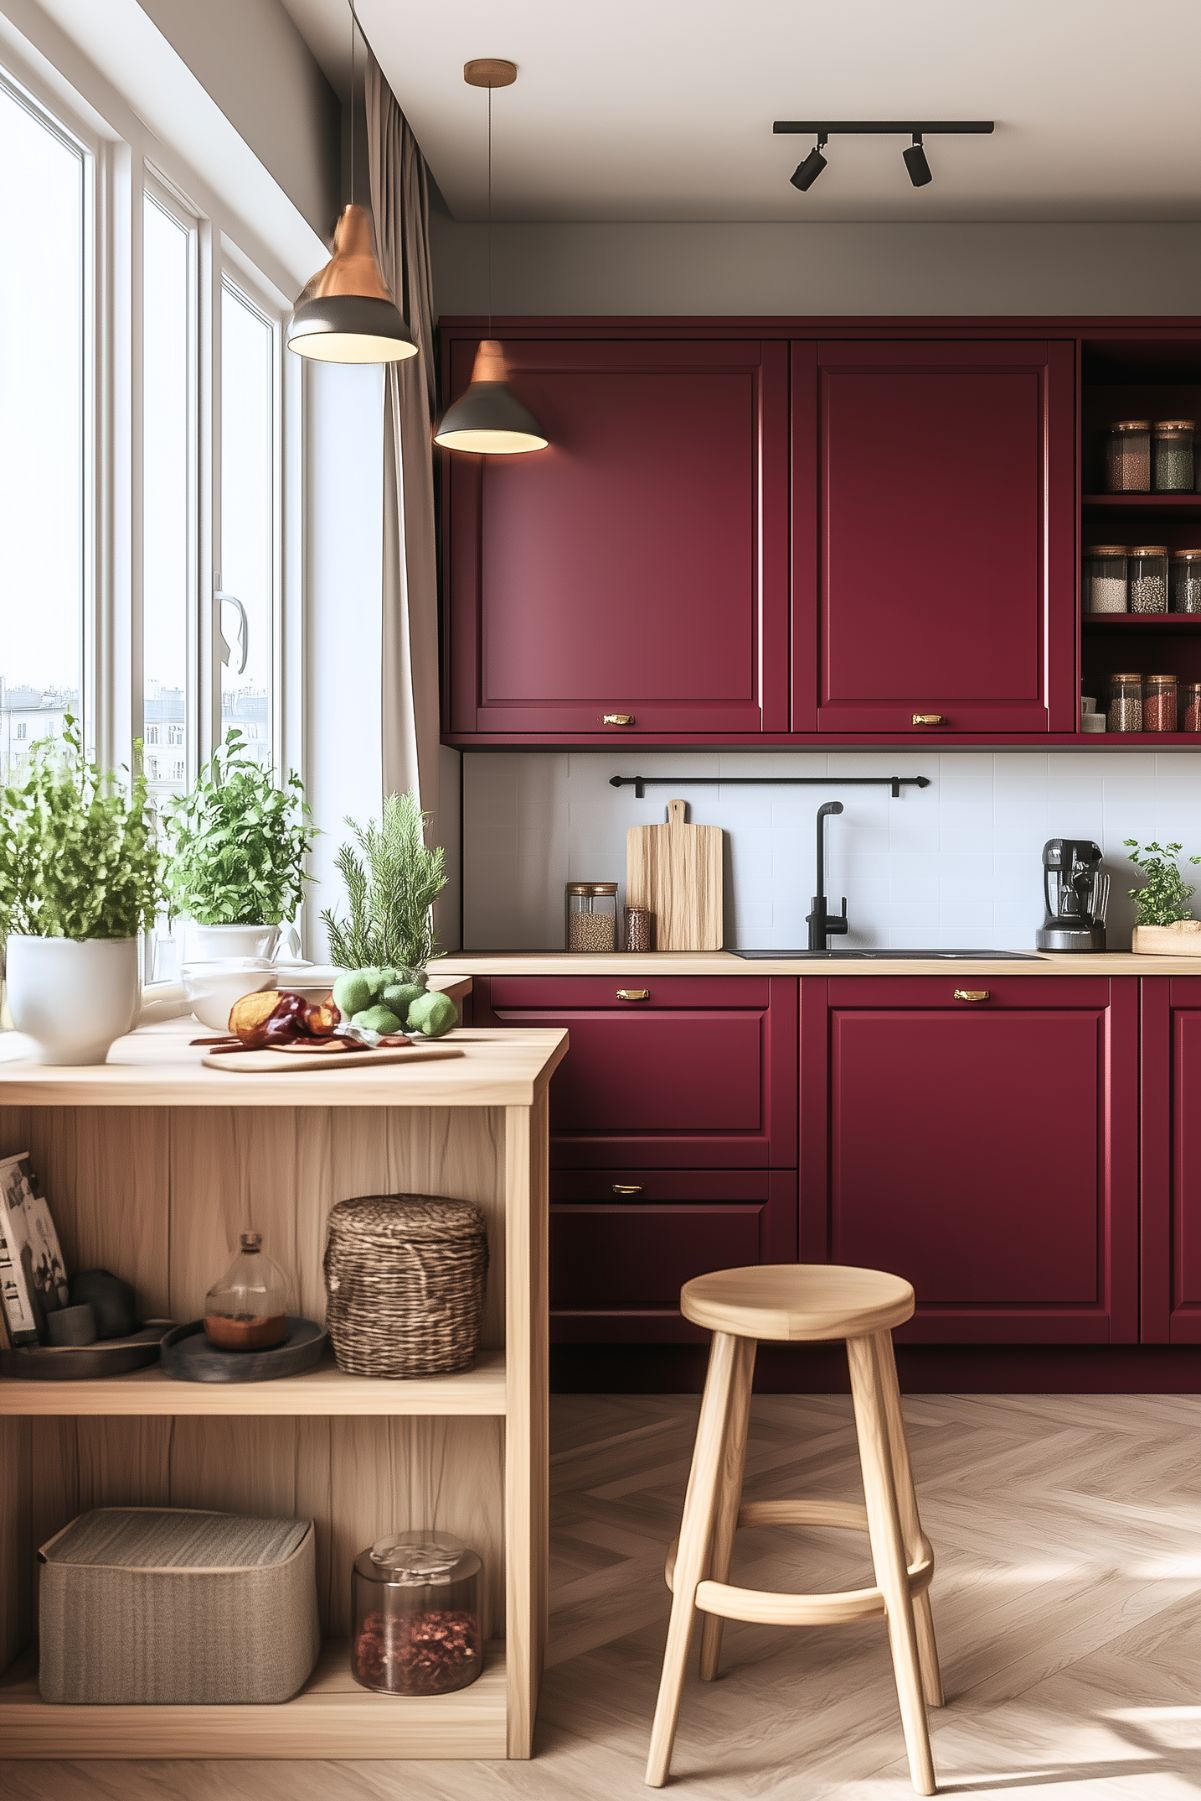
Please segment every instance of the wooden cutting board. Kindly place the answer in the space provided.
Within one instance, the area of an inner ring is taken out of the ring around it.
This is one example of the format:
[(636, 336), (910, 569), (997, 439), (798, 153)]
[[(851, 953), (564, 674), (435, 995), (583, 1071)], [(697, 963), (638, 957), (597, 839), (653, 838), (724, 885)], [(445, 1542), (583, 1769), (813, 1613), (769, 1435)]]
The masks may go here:
[(389, 1063), (410, 1063), (463, 1056), (462, 1049), (453, 1045), (432, 1043), (428, 1045), (397, 1046), (343, 1053), (305, 1053), (268, 1049), (232, 1052), (207, 1052), (202, 1059), (204, 1065), (224, 1071), (242, 1073), (327, 1070), (350, 1067), (361, 1071)]
[(626, 905), (646, 907), (655, 917), (655, 948), (661, 951), (694, 951), (721, 950), (723, 943), (723, 831), (717, 826), (687, 824), (685, 802), (675, 798), (668, 803), (666, 824), (630, 827), (627, 834)]

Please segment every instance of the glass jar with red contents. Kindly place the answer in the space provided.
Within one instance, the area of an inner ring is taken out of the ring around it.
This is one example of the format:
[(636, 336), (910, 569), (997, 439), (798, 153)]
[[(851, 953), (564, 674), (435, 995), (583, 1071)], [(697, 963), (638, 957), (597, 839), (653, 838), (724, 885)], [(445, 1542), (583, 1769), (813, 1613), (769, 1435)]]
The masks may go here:
[(1189, 680), (1180, 683), (1179, 729), (1185, 732), (1201, 734), (1201, 681)]
[(363, 1687), (394, 1695), (427, 1696), (452, 1692), (475, 1682), (483, 1667), (481, 1558), (456, 1539), (429, 1529), (391, 1535), (358, 1554), (352, 1577), (352, 1674)]

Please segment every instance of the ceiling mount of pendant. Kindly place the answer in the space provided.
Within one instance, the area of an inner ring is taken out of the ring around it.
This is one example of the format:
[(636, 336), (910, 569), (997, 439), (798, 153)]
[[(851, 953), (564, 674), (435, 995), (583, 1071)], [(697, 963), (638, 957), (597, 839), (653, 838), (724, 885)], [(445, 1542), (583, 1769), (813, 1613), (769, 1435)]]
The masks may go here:
[(476, 58), (468, 61), (464, 66), (463, 73), (464, 81), (469, 85), (481, 88), (495, 89), (512, 85), (517, 79), (517, 65), (508, 59), (494, 58)]

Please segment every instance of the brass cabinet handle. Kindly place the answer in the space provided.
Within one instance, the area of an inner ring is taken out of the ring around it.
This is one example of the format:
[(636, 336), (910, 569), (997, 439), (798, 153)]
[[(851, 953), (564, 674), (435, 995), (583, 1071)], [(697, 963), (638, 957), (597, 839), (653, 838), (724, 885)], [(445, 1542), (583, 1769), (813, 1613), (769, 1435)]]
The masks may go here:
[(602, 715), (602, 724), (621, 727), (627, 727), (635, 724), (635, 717), (631, 714), (614, 712)]
[(613, 1183), (610, 1191), (616, 1196), (628, 1197), (640, 1194), (643, 1190), (643, 1184), (635, 1184)]
[(990, 999), (990, 990), (975, 990), (955, 989), (952, 996), (956, 1001), (972, 1003), (984, 1002)]
[(944, 715), (937, 713), (919, 713), (915, 712), (912, 716), (912, 722), (913, 726), (935, 727), (944, 724)]
[(627, 989), (623, 988), (616, 991), (616, 997), (623, 1002), (643, 1002), (650, 999), (650, 989)]

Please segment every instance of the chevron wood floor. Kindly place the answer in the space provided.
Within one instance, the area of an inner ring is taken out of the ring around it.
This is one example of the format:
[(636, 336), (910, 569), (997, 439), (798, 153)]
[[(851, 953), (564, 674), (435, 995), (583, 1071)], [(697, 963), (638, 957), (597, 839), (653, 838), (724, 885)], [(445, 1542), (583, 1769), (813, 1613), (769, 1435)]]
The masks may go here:
[[(1201, 1792), (1201, 1400), (1189, 1397), (920, 1396), (905, 1403), (925, 1527), (940, 1560), (933, 1593), (949, 1706), (933, 1718), (941, 1792), (986, 1797), (1169, 1801)], [(536, 1801), (600, 1801), (645, 1795), (641, 1777), (667, 1613), (662, 1551), (677, 1527), (697, 1402), (688, 1398), (566, 1397), (555, 1403), (553, 1633), (540, 1718), (539, 1757), (531, 1764), (0, 1763), (2, 1801), (487, 1801), (529, 1796)], [(882, 1625), (869, 1622), (822, 1632), (727, 1625), (722, 1680), (687, 1685), (670, 1792), (707, 1801), (895, 1800), (910, 1795)], [(756, 1397), (747, 1490), (762, 1497), (858, 1493), (853, 1434), (845, 1398)], [(843, 1587), (868, 1579), (866, 1547), (855, 1535), (793, 1531), (742, 1534), (732, 1577), (758, 1586)]]

